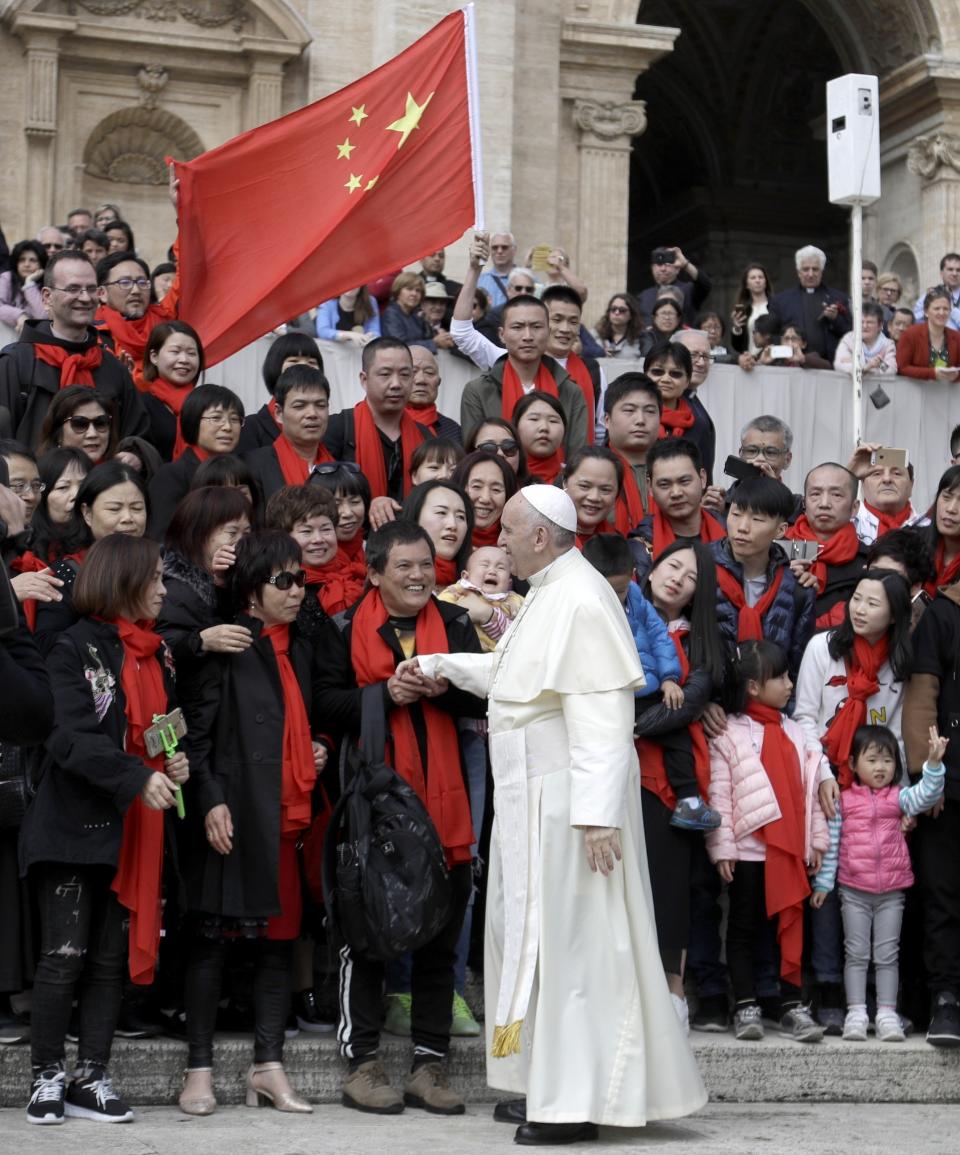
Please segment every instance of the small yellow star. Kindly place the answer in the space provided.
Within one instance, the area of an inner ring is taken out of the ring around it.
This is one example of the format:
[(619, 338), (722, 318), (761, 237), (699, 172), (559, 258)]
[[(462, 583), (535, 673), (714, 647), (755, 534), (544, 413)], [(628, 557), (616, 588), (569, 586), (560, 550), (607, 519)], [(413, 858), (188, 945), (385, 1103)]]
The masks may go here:
[(405, 115), (388, 126), (386, 130), (399, 132), (401, 136), (397, 147), (398, 151), (403, 147), (412, 131), (418, 127), (421, 118), (435, 92), (430, 93), (422, 105), (418, 105), (414, 99), (412, 93), (408, 92), (406, 101)]
[(379, 173), (378, 175), (370, 179), (367, 183), (364, 191), (370, 191), (376, 184), (379, 178)]
[(352, 112), (349, 121), (358, 125), (361, 125), (362, 121), (368, 117), (368, 115), (365, 110), (365, 103), (358, 107), (352, 107)]
[(346, 138), (344, 142), (337, 145), (338, 153), (337, 159), (349, 159), (352, 152), (357, 147), (349, 142), (349, 138)]
[(360, 188), (362, 184), (362, 173), (360, 176), (351, 173), (349, 180), (344, 186), (352, 195), (352, 192)]

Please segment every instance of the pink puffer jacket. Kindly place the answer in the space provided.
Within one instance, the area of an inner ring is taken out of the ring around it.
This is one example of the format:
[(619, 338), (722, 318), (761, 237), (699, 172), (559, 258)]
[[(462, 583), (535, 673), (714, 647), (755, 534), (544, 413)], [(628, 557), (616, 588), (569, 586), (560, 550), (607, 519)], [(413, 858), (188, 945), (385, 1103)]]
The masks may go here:
[[(710, 741), (711, 765), (710, 805), (721, 814), (722, 826), (706, 835), (706, 846), (712, 862), (741, 859), (739, 845), (758, 830), (781, 816), (776, 797), (760, 758), (764, 727), (746, 715), (732, 715), (727, 717), (727, 727), (723, 734)], [(815, 850), (825, 852), (829, 846), (829, 836), (825, 817), (821, 809), (817, 789), (818, 776), (825, 758), (820, 745), (806, 738), (800, 726), (787, 717), (783, 719), (784, 730), (796, 748), (801, 767), (805, 799), (805, 860), (809, 863)]]
[(909, 852), (901, 826), (902, 812), (899, 802), (900, 786), (891, 786), (875, 791), (855, 781), (841, 796), (842, 826), (839, 861), (838, 881), (842, 885), (873, 893), (881, 894), (913, 886), (914, 880)]

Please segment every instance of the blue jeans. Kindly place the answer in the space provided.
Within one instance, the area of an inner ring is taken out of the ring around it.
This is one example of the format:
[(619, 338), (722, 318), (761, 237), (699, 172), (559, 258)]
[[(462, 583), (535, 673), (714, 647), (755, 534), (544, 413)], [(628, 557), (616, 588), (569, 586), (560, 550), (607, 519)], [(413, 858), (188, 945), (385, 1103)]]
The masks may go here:
[(828, 894), (824, 903), (819, 909), (811, 909), (811, 963), (817, 983), (840, 984), (843, 980), (844, 966), (843, 927), (837, 888)]

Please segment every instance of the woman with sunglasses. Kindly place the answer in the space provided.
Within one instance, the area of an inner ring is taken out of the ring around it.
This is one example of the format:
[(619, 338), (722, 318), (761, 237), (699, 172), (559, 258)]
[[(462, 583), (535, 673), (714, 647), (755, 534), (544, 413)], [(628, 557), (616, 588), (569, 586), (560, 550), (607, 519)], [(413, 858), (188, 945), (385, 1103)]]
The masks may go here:
[(504, 418), (491, 417), (485, 419), (471, 434), (466, 445), (467, 452), (480, 451), (496, 455), (504, 459), (517, 477), (520, 484), (524, 484), (528, 477), (525, 453), (520, 443), (515, 426)]
[(689, 350), (683, 344), (673, 343), (656, 348), (647, 358), (643, 372), (658, 386), (663, 404), (659, 437), (683, 437), (697, 445), (703, 458), (708, 451), (711, 443), (709, 427), (690, 405), (688, 392), (692, 375), (692, 360)]
[(43, 454), (54, 448), (62, 447), (82, 450), (94, 465), (113, 456), (116, 446), (115, 405), (112, 399), (97, 391), (81, 385), (74, 385), (61, 390), (52, 398), (43, 422), (38, 453)]
[(622, 360), (640, 360), (643, 355), (643, 326), (640, 312), (633, 298), (628, 294), (615, 294), (610, 300), (604, 315), (596, 326), (595, 335), (602, 345), (605, 357), (618, 357)]
[(500, 533), (500, 519), (506, 502), (517, 492), (519, 485), (516, 475), (505, 457), (488, 451), (478, 450), (467, 455), (455, 470), (452, 482), (467, 494), (473, 509), (474, 523), (472, 535), (472, 545), (474, 549), (498, 544)]
[(187, 448), (180, 424), (180, 417), (184, 404), (204, 371), (204, 354), (200, 337), (192, 327), (183, 321), (173, 320), (154, 326), (147, 341), (142, 366), (142, 378), (146, 385), (144, 401), (151, 427), (151, 439), (165, 461), (176, 460)]
[(232, 582), (237, 624), (249, 630), (255, 640), (241, 653), (218, 654), (204, 664), (200, 687), (186, 704), (191, 739), (193, 787), (186, 797), (187, 816), (194, 816), (193, 839), (183, 853), (192, 938), (186, 976), (187, 1073), (179, 1104), (184, 1114), (207, 1115), (216, 1109), (212, 1080), (213, 1045), (222, 974), (230, 942), (242, 937), (256, 941), (253, 987), (255, 1034), (253, 1062), (246, 1080), (248, 1106), (271, 1104), (282, 1112), (311, 1112), (311, 1106), (293, 1092), (283, 1068), (284, 1028), (290, 1005), (292, 947), (300, 932), (302, 899), (296, 840), (311, 820), (311, 795), (318, 771), (326, 764), (326, 748), (311, 736), (323, 729), (314, 706), (313, 645), (298, 632), (296, 621), (304, 596), (305, 577), (298, 543), (276, 531), (245, 536), (237, 546)]

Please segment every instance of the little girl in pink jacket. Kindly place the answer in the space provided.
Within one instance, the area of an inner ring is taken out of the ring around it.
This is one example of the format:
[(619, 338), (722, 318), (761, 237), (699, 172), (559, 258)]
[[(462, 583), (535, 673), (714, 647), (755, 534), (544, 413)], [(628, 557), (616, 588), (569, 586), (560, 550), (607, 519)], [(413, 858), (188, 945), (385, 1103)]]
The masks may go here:
[(826, 820), (820, 806), (817, 786), (825, 760), (821, 747), (783, 713), (793, 691), (785, 652), (770, 641), (742, 641), (738, 651), (739, 698), (722, 735), (710, 741), (711, 763), (710, 806), (721, 815), (721, 826), (706, 836), (707, 851), (729, 889), (726, 953), (735, 998), (734, 1033), (741, 1040), (761, 1040), (763, 1031), (753, 969), (754, 942), (776, 915), (781, 981), (781, 1034), (800, 1042), (819, 1042), (824, 1032), (800, 999), (803, 905), (810, 891), (807, 875), (817, 871), (829, 843)]

